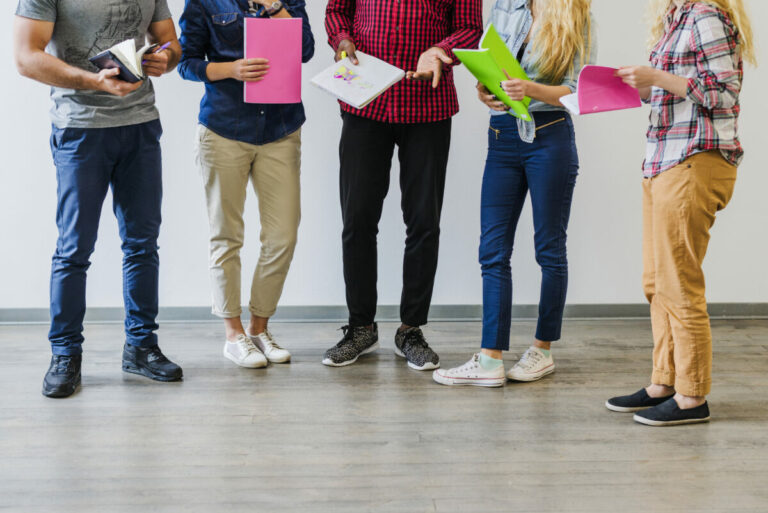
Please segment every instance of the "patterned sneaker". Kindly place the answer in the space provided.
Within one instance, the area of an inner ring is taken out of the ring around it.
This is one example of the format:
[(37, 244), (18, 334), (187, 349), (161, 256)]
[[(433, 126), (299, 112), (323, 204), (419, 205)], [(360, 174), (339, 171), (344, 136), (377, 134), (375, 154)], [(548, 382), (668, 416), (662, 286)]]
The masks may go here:
[(322, 362), (324, 365), (338, 367), (349, 365), (355, 362), (360, 356), (374, 351), (379, 348), (378, 339), (378, 328), (375, 322), (372, 331), (366, 327), (355, 327), (345, 326), (341, 328), (344, 334), (342, 340), (333, 347), (326, 351)]
[(254, 344), (248, 336), (244, 335), (239, 335), (234, 342), (227, 340), (222, 353), (225, 357), (241, 367), (250, 368), (261, 368), (267, 366), (268, 360)]
[(446, 370), (435, 370), (433, 374), (433, 380), (439, 384), (448, 385), (469, 385), (485, 387), (500, 387), (504, 385), (506, 381), (504, 366), (500, 365), (494, 369), (490, 370), (483, 368), (480, 362), (480, 353), (474, 355), (469, 361), (462, 366)]
[(531, 345), (521, 358), (506, 375), (510, 380), (528, 382), (539, 380), (543, 377), (554, 372), (555, 366), (551, 353), (547, 355), (540, 349)]
[(290, 352), (278, 345), (274, 340), (271, 333), (267, 328), (265, 331), (257, 335), (249, 337), (259, 350), (265, 355), (269, 362), (274, 363), (286, 363), (290, 362), (291, 358)]
[(417, 370), (431, 370), (440, 368), (439, 357), (428, 345), (420, 328), (413, 327), (403, 330), (398, 330), (395, 336), (395, 353), (396, 355), (407, 359), (408, 366)]

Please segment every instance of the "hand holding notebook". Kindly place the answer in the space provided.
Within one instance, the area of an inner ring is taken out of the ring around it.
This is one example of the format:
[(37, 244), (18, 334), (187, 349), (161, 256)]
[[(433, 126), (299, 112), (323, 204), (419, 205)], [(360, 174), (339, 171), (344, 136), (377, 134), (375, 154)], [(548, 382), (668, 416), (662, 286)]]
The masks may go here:
[(115, 77), (121, 80), (131, 83), (138, 83), (146, 78), (143, 70), (142, 61), (145, 54), (157, 48), (158, 44), (147, 44), (137, 52), (135, 42), (132, 38), (110, 48), (89, 59), (98, 69), (119, 69), (120, 73)]
[(589, 65), (583, 68), (579, 76), (577, 92), (560, 98), (560, 102), (571, 112), (576, 115), (580, 115), (603, 112), (636, 108), (642, 105), (638, 90), (624, 83), (620, 77), (616, 76), (617, 69), (608, 67)]

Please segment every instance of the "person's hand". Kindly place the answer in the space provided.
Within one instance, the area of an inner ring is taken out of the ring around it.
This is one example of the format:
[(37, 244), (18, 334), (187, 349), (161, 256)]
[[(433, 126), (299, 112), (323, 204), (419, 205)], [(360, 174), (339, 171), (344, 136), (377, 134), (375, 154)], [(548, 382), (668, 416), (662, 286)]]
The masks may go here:
[(641, 90), (653, 87), (655, 84), (658, 70), (648, 66), (632, 66), (630, 67), (622, 67), (616, 72), (616, 76), (620, 77), (623, 81), (625, 83), (636, 89)]
[(257, 82), (263, 80), (269, 69), (269, 60), (262, 58), (256, 58), (254, 59), (242, 59), (232, 62), (231, 65), (230, 78), (244, 82)]
[(351, 40), (345, 39), (340, 42), (340, 43), (336, 51), (335, 58), (336, 63), (342, 59), (342, 52), (346, 53), (347, 57), (349, 57), (352, 64), (356, 65), (360, 64), (356, 56), (356, 45)]
[(123, 97), (137, 90), (143, 84), (143, 80), (136, 83), (130, 83), (116, 78), (120, 73), (120, 69), (115, 68), (101, 70), (95, 77), (95, 85), (94, 89), (106, 92), (116, 96)]
[(159, 77), (168, 72), (169, 54), (166, 49), (155, 53), (146, 53), (143, 57), (142, 67), (145, 75), (153, 77)]
[(501, 82), (501, 87), (510, 98), (512, 101), (523, 101), (528, 95), (528, 88), (531, 81), (518, 79), (509, 79)]
[(507, 106), (493, 95), (482, 83), (478, 83), (476, 87), (480, 101), (493, 110), (498, 111), (504, 111), (508, 110)]
[(432, 87), (437, 88), (442, 75), (444, 65), (451, 65), (453, 61), (442, 48), (436, 47), (432, 47), (420, 55), (417, 65), (416, 71), (407, 71), (406, 78), (410, 80), (432, 80)]

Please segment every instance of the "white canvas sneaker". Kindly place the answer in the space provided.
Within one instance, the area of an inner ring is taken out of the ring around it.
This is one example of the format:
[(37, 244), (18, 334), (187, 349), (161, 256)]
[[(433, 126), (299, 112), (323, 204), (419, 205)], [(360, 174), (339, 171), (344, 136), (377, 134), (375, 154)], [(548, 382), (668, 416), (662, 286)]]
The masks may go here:
[(554, 372), (555, 368), (554, 360), (551, 355), (547, 356), (537, 347), (531, 345), (521, 358), (510, 370), (506, 376), (511, 380), (529, 382), (538, 380), (545, 376)]
[(468, 362), (461, 366), (449, 369), (438, 369), (433, 372), (433, 378), (435, 382), (445, 385), (467, 385), (487, 387), (500, 387), (504, 385), (506, 381), (504, 366), (500, 365), (496, 368), (492, 370), (485, 369), (479, 364), (479, 353), (474, 355)]
[(249, 337), (243, 335), (239, 335), (234, 342), (227, 340), (224, 347), (223, 352), (223, 356), (242, 367), (249, 368), (259, 368), (267, 366), (268, 362), (265, 356), (254, 344)]
[(290, 362), (291, 358), (290, 352), (280, 346), (276, 343), (268, 329), (263, 332), (254, 336), (249, 336), (258, 349), (265, 355), (269, 362), (276, 363), (285, 363)]

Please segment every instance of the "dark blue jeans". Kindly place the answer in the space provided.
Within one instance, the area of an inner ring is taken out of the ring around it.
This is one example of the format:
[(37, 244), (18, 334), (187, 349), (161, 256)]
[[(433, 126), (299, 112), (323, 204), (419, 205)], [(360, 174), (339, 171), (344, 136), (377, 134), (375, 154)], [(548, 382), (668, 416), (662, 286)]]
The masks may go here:
[(536, 338), (543, 341), (554, 341), (560, 338), (567, 287), (568, 273), (566, 238), (573, 192), (578, 172), (578, 161), (572, 121), (569, 115), (561, 111), (534, 113), (537, 130), (536, 138), (531, 145), (520, 140), (515, 119), (511, 116), (492, 116), (489, 132), (489, 150), (483, 179), (481, 203), (481, 239), (479, 255), (483, 279), (483, 319), (482, 348), (509, 350), (512, 297), (511, 257), (517, 224), (527, 195), (530, 190), (534, 223), (536, 259), (542, 271), (542, 277)]
[(86, 307), (86, 274), (95, 245), (102, 206), (108, 190), (112, 189), (114, 212), (118, 222), (123, 252), (123, 292), (126, 315), (125, 328), (128, 344), (149, 348), (157, 344), (155, 331), (158, 327), (155, 320), (158, 308), (158, 270), (159, 266), (157, 242), (161, 221), (162, 175), (160, 140), (162, 132), (161, 123), (157, 120), (137, 125), (104, 129), (52, 128), (51, 147), (57, 172), (58, 190), (57, 224), (59, 235), (52, 265), (50, 293), (51, 328), (49, 334), (53, 355), (77, 355), (81, 353), (83, 323)]

